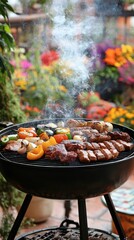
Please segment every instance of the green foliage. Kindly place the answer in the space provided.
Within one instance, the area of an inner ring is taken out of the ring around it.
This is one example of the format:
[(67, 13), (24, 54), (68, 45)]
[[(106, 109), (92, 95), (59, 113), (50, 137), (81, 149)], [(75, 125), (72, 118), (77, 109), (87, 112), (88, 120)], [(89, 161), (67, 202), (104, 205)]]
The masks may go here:
[(20, 206), (25, 195), (25, 194), (15, 188), (9, 184), (1, 174), (0, 175), (0, 197), (1, 195), (0, 200), (0, 205), (3, 209), (5, 211), (9, 209), (9, 207), (13, 206), (16, 207)]
[(11, 5), (8, 4), (8, 0), (1, 0), (0, 3), (0, 15), (2, 15), (7, 22), (8, 20), (8, 11), (14, 12), (14, 10)]
[(0, 22), (0, 119), (4, 121), (11, 121), (15, 123), (21, 122), (26, 119), (26, 118), (23, 112), (20, 107), (20, 101), (19, 97), (15, 91), (15, 87), (11, 81), (11, 77), (13, 72), (13, 68), (10, 63), (9, 59), (11, 52), (15, 45), (14, 39), (10, 31), (10, 27), (8, 21), (8, 11), (14, 12), (13, 7), (8, 4), (8, 0), (1, 0), (0, 3), (0, 15), (2, 15), (5, 21), (5, 23), (1, 24)]
[(107, 80), (109, 79), (113, 81), (113, 83), (118, 81), (119, 75), (118, 69), (116, 67), (110, 66), (104, 66), (106, 67), (102, 69), (97, 71), (94, 76), (94, 81), (96, 85), (102, 83), (100, 82), (104, 79), (105, 81), (105, 79)]
[(2, 219), (0, 230), (0, 236), (2, 240), (7, 240), (9, 233), (10, 230), (13, 222), (14, 220), (14, 218), (12, 214), (11, 213), (7, 213), (7, 215), (6, 213)]
[(10, 81), (5, 81), (4, 85), (2, 79), (1, 75), (0, 77), (0, 119), (4, 121), (10, 121), (14, 123), (22, 122), (26, 121), (26, 117), (22, 110), (21, 111), (20, 104), (20, 100), (18, 95), (16, 94), (15, 94), (13, 85), (12, 84)]

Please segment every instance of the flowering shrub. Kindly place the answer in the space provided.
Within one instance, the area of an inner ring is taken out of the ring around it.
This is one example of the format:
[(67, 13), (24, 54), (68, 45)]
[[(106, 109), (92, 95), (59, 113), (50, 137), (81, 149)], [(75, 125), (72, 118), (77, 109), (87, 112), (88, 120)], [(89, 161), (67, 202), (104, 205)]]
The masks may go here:
[(71, 84), (67, 81), (72, 73), (67, 65), (60, 62), (58, 53), (51, 51), (44, 53), (37, 58), (32, 58), (33, 61), (28, 59), (25, 53), (20, 49), (16, 49), (14, 60), (10, 62), (14, 66), (14, 70), (13, 79), (15, 84), (21, 95), (21, 100), (22, 106), (25, 111), (28, 115), (32, 117), (42, 113), (41, 112), (48, 100), (54, 102), (63, 101), (67, 99), (71, 99), (69, 96), (68, 90)]
[[(89, 119), (102, 120), (107, 114), (112, 107), (115, 106), (113, 103), (106, 101), (102, 99), (101, 99), (99, 94), (95, 92), (83, 92), (78, 95), (78, 99), (81, 109), (80, 113), (81, 112), (83, 112), (84, 116)], [(85, 108), (86, 112), (82, 111), (83, 108), (83, 111)], [(78, 108), (77, 111), (79, 110)]]
[(97, 44), (97, 49), (98, 57), (96, 65), (96, 70), (95, 79), (97, 84), (101, 82), (102, 78), (108, 79), (112, 79), (114, 82), (119, 81), (124, 82), (129, 85), (132, 84), (134, 84), (134, 69), (133, 71), (134, 65), (134, 47), (129, 45), (122, 44), (122, 45), (118, 47), (111, 45), (107, 43)]
[(133, 129), (134, 127), (134, 107), (132, 106), (128, 106), (126, 107), (114, 107), (109, 111), (107, 115), (104, 119), (106, 121), (124, 125)]

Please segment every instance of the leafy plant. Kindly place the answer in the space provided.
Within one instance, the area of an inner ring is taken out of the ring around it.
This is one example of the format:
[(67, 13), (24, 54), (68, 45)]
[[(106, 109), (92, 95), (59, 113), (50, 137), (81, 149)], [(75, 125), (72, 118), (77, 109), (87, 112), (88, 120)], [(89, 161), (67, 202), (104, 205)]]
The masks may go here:
[(20, 100), (15, 90), (15, 87), (11, 79), (12, 74), (14, 69), (9, 60), (11, 52), (15, 45), (15, 42), (10, 30), (8, 15), (8, 11), (14, 12), (14, 10), (11, 5), (8, 4), (8, 0), (1, 0), (0, 3), (0, 16), (1, 14), (5, 21), (5, 23), (0, 23), (0, 110), (1, 108), (0, 114), (0, 118), (1, 120), (12, 121), (15, 123), (24, 121), (26, 120), (26, 116), (25, 115), (21, 109), (20, 104)]

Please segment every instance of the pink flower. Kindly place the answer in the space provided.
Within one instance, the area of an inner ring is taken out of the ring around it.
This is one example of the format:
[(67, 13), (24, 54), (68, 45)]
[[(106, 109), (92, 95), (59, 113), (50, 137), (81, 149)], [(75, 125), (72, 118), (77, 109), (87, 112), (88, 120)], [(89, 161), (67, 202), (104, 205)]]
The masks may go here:
[(28, 68), (32, 67), (32, 64), (27, 60), (22, 60), (20, 64), (21, 68), (26, 69), (30, 69)]

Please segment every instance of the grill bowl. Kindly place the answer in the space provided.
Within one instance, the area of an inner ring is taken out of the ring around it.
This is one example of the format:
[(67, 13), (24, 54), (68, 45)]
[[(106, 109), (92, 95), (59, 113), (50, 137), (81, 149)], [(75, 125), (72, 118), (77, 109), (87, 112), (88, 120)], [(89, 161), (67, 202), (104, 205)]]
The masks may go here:
[[(13, 152), (1, 151), (0, 154), (0, 170), (2, 174), (8, 182), (18, 189), (22, 191), (36, 196), (54, 199), (71, 199), (86, 198), (98, 196), (106, 194), (112, 191), (122, 185), (128, 178), (132, 172), (134, 168), (134, 150), (130, 151), (122, 152), (117, 159), (106, 161), (87, 164), (83, 164), (78, 162), (74, 162), (69, 164), (64, 164), (57, 161), (53, 161), (41, 159), (36, 161), (28, 161), (26, 157)], [(13, 133), (20, 127), (27, 127), (32, 126), (36, 127), (38, 124), (47, 123), (51, 121), (54, 122), (61, 120), (62, 119), (53, 119), (49, 120), (45, 119), (44, 120), (34, 121), (15, 125), (7, 128), (1, 131), (0, 136), (1, 136)], [(134, 130), (115, 124), (114, 124), (114, 129), (127, 132), (129, 133), (133, 142), (134, 136)]]

